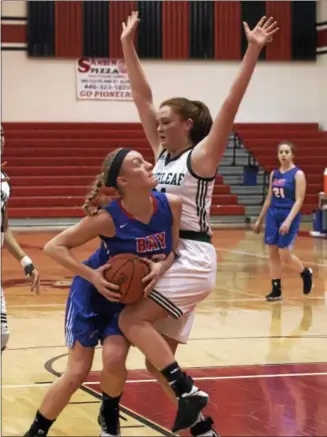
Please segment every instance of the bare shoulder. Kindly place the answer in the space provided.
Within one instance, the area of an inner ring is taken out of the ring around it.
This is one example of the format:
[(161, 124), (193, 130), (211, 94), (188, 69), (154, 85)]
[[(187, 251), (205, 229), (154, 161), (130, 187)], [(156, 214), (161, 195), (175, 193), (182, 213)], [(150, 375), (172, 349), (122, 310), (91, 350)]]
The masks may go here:
[(301, 180), (305, 180), (305, 173), (300, 169), (298, 169), (295, 175), (295, 179), (301, 181)]
[(108, 211), (104, 210), (99, 210), (98, 213), (92, 216), (87, 216), (81, 221), (84, 222), (84, 227), (94, 227), (94, 229), (97, 229), (98, 233), (109, 237), (114, 235), (115, 233), (115, 226), (112, 217)]
[(174, 194), (170, 193), (166, 193), (166, 196), (169, 203), (172, 206), (178, 207), (182, 205), (182, 201), (180, 197)]

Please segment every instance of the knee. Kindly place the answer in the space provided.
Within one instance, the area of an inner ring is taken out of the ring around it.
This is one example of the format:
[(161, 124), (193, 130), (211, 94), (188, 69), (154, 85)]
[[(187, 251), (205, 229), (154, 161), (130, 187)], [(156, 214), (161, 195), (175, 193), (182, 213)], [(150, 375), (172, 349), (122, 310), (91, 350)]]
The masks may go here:
[(78, 389), (84, 382), (88, 376), (90, 370), (89, 366), (85, 366), (84, 364), (75, 363), (73, 368), (71, 368), (67, 369), (64, 375), (67, 385), (67, 389), (68, 387), (69, 391), (74, 391)]
[(277, 246), (269, 246), (269, 257), (271, 260), (275, 260), (280, 259), (280, 255), (279, 250)]
[(120, 330), (126, 335), (129, 333), (130, 329), (138, 323), (139, 323), (139, 320), (134, 313), (128, 309), (130, 308), (125, 308), (120, 314), (119, 316), (118, 323)]
[(111, 351), (103, 354), (103, 372), (110, 374), (119, 375), (124, 374), (127, 372), (126, 365), (127, 354), (125, 350), (118, 350), (116, 349), (115, 351)]
[(279, 252), (280, 259), (281, 259), (283, 263), (287, 264), (291, 264), (292, 260), (292, 256), (290, 251), (286, 249), (280, 249)]

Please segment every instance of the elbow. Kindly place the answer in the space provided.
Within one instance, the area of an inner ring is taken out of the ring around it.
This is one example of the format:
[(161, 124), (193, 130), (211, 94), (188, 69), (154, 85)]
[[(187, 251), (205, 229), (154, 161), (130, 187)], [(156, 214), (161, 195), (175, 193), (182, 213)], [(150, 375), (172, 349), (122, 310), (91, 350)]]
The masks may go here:
[(137, 106), (138, 104), (143, 105), (148, 103), (152, 103), (153, 99), (152, 93), (150, 87), (149, 89), (145, 88), (144, 89), (140, 91), (140, 90), (132, 92), (132, 96), (134, 101)]

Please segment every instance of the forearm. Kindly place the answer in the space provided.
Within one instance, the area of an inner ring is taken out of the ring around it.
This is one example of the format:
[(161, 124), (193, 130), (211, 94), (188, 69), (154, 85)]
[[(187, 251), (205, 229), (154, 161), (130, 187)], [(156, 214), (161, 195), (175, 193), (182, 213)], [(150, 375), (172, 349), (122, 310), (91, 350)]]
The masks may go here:
[(126, 65), (128, 75), (134, 99), (141, 98), (152, 101), (152, 92), (149, 84), (147, 80), (143, 69), (134, 46), (133, 42), (129, 41), (122, 41), (122, 47), (124, 58)]
[(233, 104), (236, 112), (243, 98), (249, 84), (257, 63), (261, 50), (258, 46), (249, 44), (241, 64), (240, 70), (238, 75), (230, 90), (229, 97), (233, 97)]
[(294, 204), (287, 218), (288, 221), (291, 222), (292, 222), (295, 217), (297, 216), (301, 209), (303, 204), (303, 201), (301, 200), (297, 200)]
[(7, 228), (4, 234), (4, 244), (5, 246), (13, 257), (19, 262), (27, 255), (21, 247), (14, 236), (9, 226)]
[(74, 257), (72, 253), (67, 247), (63, 246), (47, 244), (44, 249), (45, 253), (59, 264), (71, 271), (75, 275), (77, 275), (85, 279), (90, 282), (92, 282), (92, 277), (93, 269), (92, 269), (79, 261)]
[(210, 156), (210, 160), (215, 168), (221, 157), (226, 147), (228, 137), (233, 128), (233, 124), (237, 113), (256, 66), (261, 49), (254, 45), (249, 45), (243, 60), (238, 74), (232, 86), (228, 95), (224, 101), (218, 114), (214, 121), (213, 125), (209, 134), (204, 143), (206, 145), (205, 152), (207, 156)]
[(249, 45), (242, 61), (238, 75), (233, 84), (228, 95), (223, 104), (217, 119), (218, 123), (214, 123), (213, 128), (217, 127), (220, 132), (223, 127), (225, 138), (225, 132), (229, 133), (232, 127), (233, 122), (235, 118), (240, 105), (249, 84), (257, 63), (261, 49), (254, 45)]
[(269, 199), (265, 199), (267, 200), (265, 201), (261, 211), (259, 215), (258, 220), (261, 224), (262, 223), (265, 217), (270, 206), (271, 202)]

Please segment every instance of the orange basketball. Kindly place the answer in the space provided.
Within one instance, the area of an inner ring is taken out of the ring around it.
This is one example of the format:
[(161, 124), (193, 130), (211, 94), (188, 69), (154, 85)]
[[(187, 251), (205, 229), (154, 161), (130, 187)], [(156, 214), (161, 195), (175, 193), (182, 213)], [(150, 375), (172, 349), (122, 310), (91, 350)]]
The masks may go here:
[(148, 274), (150, 270), (147, 264), (145, 264), (138, 256), (128, 253), (117, 255), (111, 258), (108, 262), (112, 267), (104, 272), (104, 276), (107, 281), (117, 285), (120, 287), (120, 292), (121, 296), (120, 303), (128, 304), (136, 302), (142, 298), (146, 284), (142, 283), (142, 279)]

